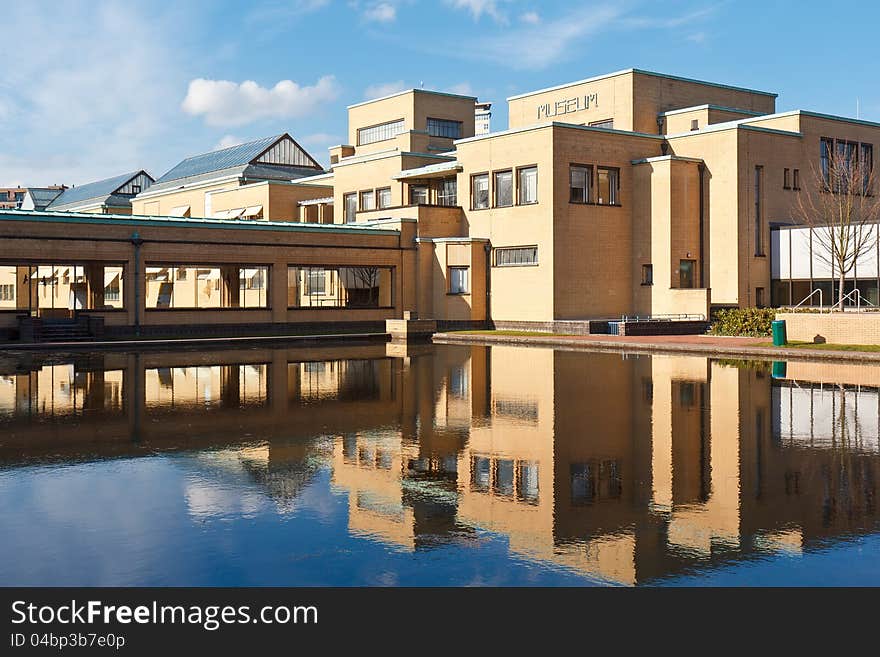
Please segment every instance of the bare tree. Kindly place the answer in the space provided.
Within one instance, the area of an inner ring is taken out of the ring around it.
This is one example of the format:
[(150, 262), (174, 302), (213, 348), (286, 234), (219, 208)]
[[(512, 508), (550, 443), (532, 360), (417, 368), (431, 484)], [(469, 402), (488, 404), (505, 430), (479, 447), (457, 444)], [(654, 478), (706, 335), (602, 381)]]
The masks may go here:
[(873, 248), (878, 235), (877, 224), (880, 219), (880, 196), (875, 194), (875, 177), (871, 151), (860, 152), (858, 143), (837, 141), (833, 145), (829, 140), (819, 168), (813, 167), (813, 184), (799, 192), (795, 209), (796, 219), (810, 228), (817, 246), (813, 252), (816, 258), (829, 266), (838, 278), (838, 310), (843, 310), (845, 282), (859, 260)]

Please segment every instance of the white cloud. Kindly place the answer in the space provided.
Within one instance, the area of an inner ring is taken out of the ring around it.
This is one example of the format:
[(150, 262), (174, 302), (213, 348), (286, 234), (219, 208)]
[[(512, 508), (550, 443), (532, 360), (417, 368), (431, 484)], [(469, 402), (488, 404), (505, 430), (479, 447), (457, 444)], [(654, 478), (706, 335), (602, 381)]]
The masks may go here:
[(313, 133), (297, 139), (303, 146), (328, 146), (341, 144), (344, 140), (344, 139), (336, 135), (328, 133)]
[(468, 96), (474, 96), (476, 95), (471, 84), (467, 82), (462, 82), (448, 87), (444, 90), (448, 93), (463, 95)]
[[(0, 87), (3, 119), (0, 123), (0, 179), (5, 184), (18, 183), (36, 185), (57, 183), (80, 184), (145, 166), (149, 168), (157, 153), (174, 149), (175, 140), (168, 138), (177, 111), (175, 97), (184, 78), (189, 53), (186, 45), (172, 40), (175, 26), (189, 21), (185, 7), (162, 11), (136, 3), (87, 2), (83, 1), (48, 5), (36, 2), (4, 4), (4, 52), (15, 53), (15, 65), (8, 67)], [(98, 35), (84, 40), (83, 34)]]
[(323, 76), (313, 86), (302, 86), (291, 80), (281, 80), (270, 89), (250, 80), (239, 83), (226, 80), (195, 79), (190, 81), (186, 96), (181, 106), (184, 111), (194, 116), (203, 116), (207, 124), (217, 126), (231, 126), (248, 124), (263, 119), (298, 118), (312, 114), (321, 109), (323, 104), (337, 100), (340, 94), (340, 87), (333, 76)]
[(534, 11), (529, 11), (524, 13), (520, 16), (520, 20), (525, 23), (532, 24), (536, 24), (540, 22), (540, 17), (538, 13)]
[(245, 143), (245, 139), (232, 135), (228, 134), (225, 135), (218, 141), (213, 150), (218, 150), (232, 147), (240, 144)]
[[(554, 63), (570, 52), (572, 46), (576, 43), (608, 29), (621, 15), (621, 9), (608, 5), (579, 10), (551, 21), (514, 28), (486, 38), (474, 43), (470, 54), (519, 69), (542, 69)], [(512, 56), (511, 53), (521, 53), (521, 56)]]
[(379, 2), (371, 5), (364, 10), (363, 14), (364, 18), (370, 21), (385, 23), (392, 22), (396, 19), (396, 8), (393, 4), (386, 2)]
[(506, 23), (507, 19), (498, 6), (505, 0), (445, 0), (446, 3), (456, 9), (462, 9), (470, 12), (475, 20), (479, 20), (484, 14), (501, 23)]
[(364, 92), (364, 97), (366, 100), (370, 100), (390, 95), (408, 89), (403, 80), (391, 81), (393, 82), (378, 83), (368, 86)]

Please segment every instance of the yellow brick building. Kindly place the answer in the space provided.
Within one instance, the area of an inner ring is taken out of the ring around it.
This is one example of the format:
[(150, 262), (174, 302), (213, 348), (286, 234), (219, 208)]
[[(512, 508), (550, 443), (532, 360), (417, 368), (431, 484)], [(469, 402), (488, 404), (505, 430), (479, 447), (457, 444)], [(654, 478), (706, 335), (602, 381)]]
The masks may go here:
[[(508, 130), (476, 135), (475, 116), (485, 105), (473, 97), (418, 89), (349, 106), (348, 143), (331, 147), (327, 171), (287, 133), (185, 159), (130, 200), (131, 210), (152, 237), (151, 258), (135, 272), (130, 248), (103, 263), (100, 244), (63, 249), (63, 260), (46, 261), (48, 250), (0, 254), (10, 272), (18, 266), (21, 275), (0, 287), (0, 305), (14, 312), (42, 312), (45, 304), (33, 290), (24, 304), (27, 280), (46, 280), (66, 311), (102, 310), (52, 283), (58, 274), (26, 273), (23, 268), (56, 265), (120, 267), (126, 301), (152, 305), (126, 310), (130, 319), (153, 308), (188, 308), (185, 322), (210, 323), (207, 312), (258, 302), (268, 322), (293, 322), (310, 314), (281, 311), (305, 307), (338, 324), (398, 316), (407, 310), (445, 325), (582, 330), (626, 315), (707, 318), (713, 308), (796, 304), (817, 288), (831, 304), (835, 272), (819, 265), (808, 230), (794, 226), (798, 197), (821, 192), (820, 173), (831, 153), (846, 153), (873, 166), (873, 145), (880, 137), (880, 124), (799, 110), (777, 113), (776, 94), (630, 69), (510, 97)], [(245, 241), (254, 225), (292, 247), (289, 224), (300, 224), (308, 247), (323, 233), (321, 257), (282, 262), (265, 239)], [(858, 264), (853, 282), (865, 300), (880, 303), (880, 252)], [(358, 283), (354, 269), (370, 253), (389, 248), (387, 235), (394, 235), (393, 257), (369, 261), (384, 268)], [(69, 228), (58, 217), (37, 222), (47, 240)], [(166, 279), (190, 272), (204, 283), (201, 293), (184, 290), (191, 282)], [(277, 289), (253, 296), (251, 286), (273, 280)], [(210, 244), (220, 234), (241, 240), (217, 249)], [(169, 288), (188, 301), (183, 305), (170, 301)], [(92, 269), (90, 289), (98, 288), (97, 269)], [(193, 248), (173, 246), (191, 239)], [(234, 292), (236, 275), (244, 292)], [(222, 231), (224, 225), (245, 230)]]

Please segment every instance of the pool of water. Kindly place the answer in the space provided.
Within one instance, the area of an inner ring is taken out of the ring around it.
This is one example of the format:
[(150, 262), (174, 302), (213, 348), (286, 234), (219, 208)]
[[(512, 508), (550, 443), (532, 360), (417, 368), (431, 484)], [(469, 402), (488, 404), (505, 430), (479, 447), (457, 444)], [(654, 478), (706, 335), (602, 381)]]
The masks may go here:
[(693, 356), (630, 355), (505, 346), (374, 346), (81, 354), (0, 352), (0, 585), (821, 585), (880, 585), (880, 527), (876, 490), (880, 479), (880, 367), (854, 365), (733, 361)]

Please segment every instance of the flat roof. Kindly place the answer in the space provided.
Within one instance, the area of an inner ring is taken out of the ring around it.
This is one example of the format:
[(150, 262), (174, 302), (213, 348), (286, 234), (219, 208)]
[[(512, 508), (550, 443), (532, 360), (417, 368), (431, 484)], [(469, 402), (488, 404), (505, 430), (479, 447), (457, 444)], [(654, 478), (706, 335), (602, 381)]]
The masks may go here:
[(710, 103), (700, 105), (692, 106), (659, 112), (657, 116), (667, 116), (707, 109), (732, 113), (746, 114), (752, 116), (767, 116), (767, 114), (751, 110), (722, 106)]
[(343, 234), (374, 234), (399, 235), (399, 230), (377, 229), (367, 225), (349, 224), (313, 224), (257, 220), (231, 220), (208, 218), (190, 218), (138, 215), (121, 215), (56, 211), (12, 210), (0, 209), (0, 221), (36, 221), (40, 222), (97, 225), (125, 225), (147, 227), (212, 228), (240, 230), (256, 230), (282, 232), (325, 232)]
[(422, 93), (457, 98), (468, 99), (476, 102), (477, 96), (472, 96), (424, 89), (410, 88), (380, 97), (360, 102), (347, 106), (347, 110), (357, 107), (385, 100), (410, 93)]
[(529, 125), (497, 132), (488, 133), (483, 135), (476, 135), (472, 137), (455, 140), (453, 144), (467, 143), (507, 135), (554, 127), (589, 131), (610, 134), (615, 134), (643, 138), (658, 139), (662, 140), (666, 137), (662, 135), (645, 133), (593, 126), (552, 121)]
[(514, 100), (543, 93), (562, 89), (573, 86), (597, 81), (618, 76), (635, 73), (651, 76), (693, 83), (720, 88), (742, 91), (777, 98), (778, 94), (759, 90), (684, 77), (650, 71), (644, 69), (630, 68), (579, 80), (508, 97), (507, 101)]

